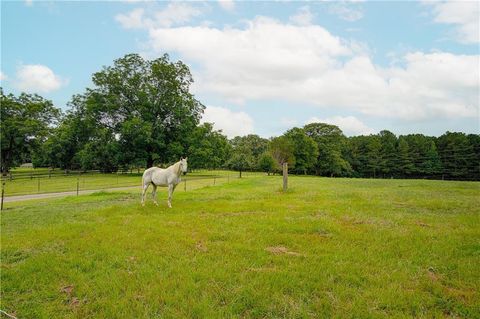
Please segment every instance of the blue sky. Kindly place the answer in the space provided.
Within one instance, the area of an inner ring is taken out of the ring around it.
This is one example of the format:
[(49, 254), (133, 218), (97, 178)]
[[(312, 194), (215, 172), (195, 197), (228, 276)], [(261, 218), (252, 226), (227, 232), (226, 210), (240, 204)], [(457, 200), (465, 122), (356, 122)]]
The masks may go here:
[(1, 5), (1, 82), (5, 92), (18, 94), (22, 91), (41, 94), (66, 111), (71, 95), (84, 92), (91, 84), (91, 75), (125, 54), (135, 52), (152, 59), (168, 52), (173, 60), (180, 59), (190, 66), (195, 82), (192, 91), (207, 108), (203, 120), (213, 122), (230, 137), (252, 133), (267, 137), (281, 134), (289, 128), (314, 121), (322, 121), (338, 125), (348, 135), (368, 134), (387, 129), (397, 134), (420, 133), (437, 136), (448, 130), (479, 134), (479, 2), (431, 2), (297, 1), (147, 2), (139, 1), (93, 2), (3, 1)]

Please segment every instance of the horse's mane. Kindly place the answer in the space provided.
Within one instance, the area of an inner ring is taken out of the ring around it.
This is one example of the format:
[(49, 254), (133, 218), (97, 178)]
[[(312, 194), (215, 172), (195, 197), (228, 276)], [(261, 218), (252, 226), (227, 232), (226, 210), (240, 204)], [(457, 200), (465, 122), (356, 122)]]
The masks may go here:
[(180, 175), (180, 161), (176, 162), (176, 163), (169, 166), (168, 169), (172, 168), (172, 170), (176, 173), (178, 174), (176, 175)]

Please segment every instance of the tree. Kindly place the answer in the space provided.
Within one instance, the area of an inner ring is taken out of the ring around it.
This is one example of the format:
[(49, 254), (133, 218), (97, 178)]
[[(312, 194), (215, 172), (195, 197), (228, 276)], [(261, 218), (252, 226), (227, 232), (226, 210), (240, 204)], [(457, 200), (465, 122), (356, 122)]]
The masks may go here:
[[(96, 119), (99, 126), (103, 126), (111, 130), (114, 135), (119, 134), (123, 153), (125, 145), (138, 149), (144, 148), (141, 152), (130, 152), (124, 160), (136, 162), (141, 159), (145, 159), (145, 164), (149, 167), (153, 165), (154, 161), (163, 163), (176, 160), (186, 152), (190, 134), (198, 124), (205, 107), (189, 92), (193, 79), (188, 67), (180, 61), (171, 63), (167, 54), (154, 60), (144, 60), (139, 54), (128, 54), (122, 58), (115, 60), (113, 66), (104, 67), (101, 71), (94, 74), (92, 80), (95, 86), (86, 93), (86, 105), (91, 116)], [(141, 132), (142, 137), (140, 142), (135, 133)]]
[(396, 146), (398, 141), (396, 136), (391, 132), (387, 130), (382, 130), (379, 134), (381, 146), (380, 151), (380, 156), (381, 160), (379, 164), (379, 171), (384, 177), (389, 175), (391, 176), (394, 172), (395, 165), (395, 161), (397, 154)]
[(240, 147), (245, 147), (249, 149), (253, 157), (255, 162), (257, 162), (261, 154), (262, 154), (267, 150), (268, 144), (268, 140), (261, 137), (255, 134), (251, 134), (244, 136), (237, 136), (233, 138), (230, 142), (233, 148)]
[(64, 169), (77, 169), (81, 168), (81, 164), (79, 160), (78, 154), (86, 144), (95, 138), (97, 131), (103, 127), (96, 125), (96, 120), (88, 112), (86, 105), (86, 99), (84, 95), (75, 95), (69, 103), (70, 109), (67, 113), (61, 120), (58, 126), (53, 129), (51, 134), (42, 145), (36, 155), (37, 161), (42, 163), (41, 166), (48, 166), (53, 168), (58, 167)]
[(351, 172), (350, 164), (345, 160), (344, 156), (347, 146), (347, 140), (340, 129), (337, 126), (323, 123), (313, 123), (303, 126), (307, 136), (311, 137), (317, 144), (319, 153), (315, 167), (316, 173), (318, 175), (327, 175), (332, 176), (337, 175), (349, 175)]
[(396, 168), (398, 174), (403, 177), (410, 176), (414, 170), (414, 166), (411, 160), (409, 152), (409, 146), (405, 138), (401, 136), (399, 139), (398, 150), (398, 156)]
[(188, 152), (190, 157), (189, 166), (193, 168), (211, 168), (215, 169), (224, 166), (226, 163), (227, 159), (231, 152), (231, 146), (226, 136), (220, 133), (222, 131), (214, 131), (212, 123), (205, 123), (198, 126), (193, 130), (189, 144)]
[(472, 150), (472, 164), (470, 168), (469, 176), (473, 179), (475, 180), (479, 180), (480, 178), (480, 135), (476, 134), (469, 134), (467, 137), (471, 146)]
[(2, 174), (6, 174), (11, 168), (17, 166), (23, 162), (32, 160), (32, 153), (45, 141), (51, 130), (51, 126), (55, 124), (61, 114), (60, 110), (54, 107), (51, 101), (47, 100), (36, 94), (33, 95), (24, 93), (17, 97), (12, 94), (4, 95), (3, 91), (0, 87), (1, 120), (0, 129), (1, 153), (1, 170)]
[(241, 179), (242, 175), (242, 172), (250, 169), (253, 167), (254, 161), (253, 157), (250, 150), (244, 146), (240, 146), (240, 147), (235, 148), (231, 157), (227, 164), (228, 167), (234, 170), (240, 171), (239, 172), (239, 176)]
[(434, 176), (440, 174), (442, 169), (441, 161), (440, 160), (435, 143), (432, 139), (425, 151), (425, 156), (422, 162), (421, 163), (421, 168), (424, 176)]
[(317, 162), (317, 158), (319, 154), (317, 145), (311, 137), (307, 136), (304, 130), (300, 128), (295, 127), (286, 132), (284, 136), (291, 140), (294, 147), (293, 151), (293, 155), (295, 158), (295, 166), (294, 170), (296, 173), (307, 174), (307, 172), (314, 168), (314, 167)]
[(273, 172), (276, 166), (275, 165), (275, 161), (271, 154), (270, 154), (266, 152), (259, 156), (259, 158), (257, 164), (257, 168), (262, 171), (267, 172), (268, 176), (272, 172)]
[(276, 161), (279, 167), (282, 167), (284, 163), (288, 163), (291, 168), (293, 168), (295, 164), (294, 147), (293, 142), (285, 136), (281, 136), (272, 139), (269, 145), (269, 152), (274, 160)]
[(380, 170), (382, 161), (381, 154), (381, 142), (379, 136), (375, 135), (371, 135), (367, 137), (366, 150), (365, 157), (366, 155), (366, 168), (369, 173), (369, 175), (376, 179), (377, 173)]
[(119, 144), (109, 130), (105, 129), (100, 129), (92, 140), (85, 144), (83, 148), (77, 153), (78, 158), (81, 168), (85, 170), (98, 169), (104, 173), (110, 173), (118, 170), (120, 153), (119, 150)]
[(478, 156), (475, 152), (474, 148), (466, 134), (455, 132), (447, 132), (437, 139), (437, 148), (442, 164), (445, 177), (456, 179), (469, 179), (469, 172), (474, 172), (477, 167), (477, 163), (474, 162)]

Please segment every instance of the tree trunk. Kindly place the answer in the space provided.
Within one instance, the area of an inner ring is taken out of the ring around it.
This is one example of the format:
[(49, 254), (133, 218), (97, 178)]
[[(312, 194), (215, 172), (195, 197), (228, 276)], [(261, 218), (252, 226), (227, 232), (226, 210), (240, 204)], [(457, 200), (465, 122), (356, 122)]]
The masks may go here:
[(242, 178), (242, 171), (240, 169), (239, 174), (239, 178)]
[(147, 160), (146, 163), (146, 169), (147, 169), (153, 166), (153, 160), (151, 154), (148, 154)]
[(287, 191), (288, 185), (288, 163), (284, 162), (286, 163), (283, 163), (283, 190), (284, 192)]

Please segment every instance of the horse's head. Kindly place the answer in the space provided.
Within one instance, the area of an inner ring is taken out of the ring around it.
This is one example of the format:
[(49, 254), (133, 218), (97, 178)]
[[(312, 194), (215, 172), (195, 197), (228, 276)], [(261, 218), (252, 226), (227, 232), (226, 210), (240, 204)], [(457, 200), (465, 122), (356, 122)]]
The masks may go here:
[(187, 161), (188, 157), (184, 158), (181, 158), (180, 161), (180, 171), (184, 174), (182, 175), (186, 175), (188, 168), (188, 166)]

